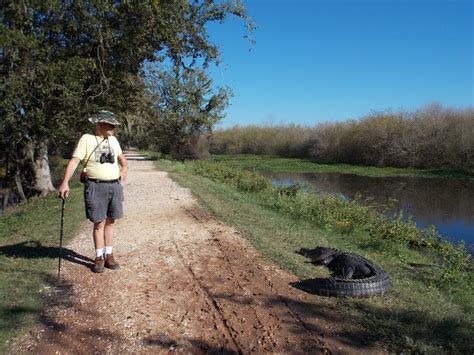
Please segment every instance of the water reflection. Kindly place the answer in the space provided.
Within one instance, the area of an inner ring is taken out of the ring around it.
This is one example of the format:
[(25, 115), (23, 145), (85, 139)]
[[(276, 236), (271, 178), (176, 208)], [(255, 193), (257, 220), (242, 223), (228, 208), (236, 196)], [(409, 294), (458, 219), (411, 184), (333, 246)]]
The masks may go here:
[(474, 251), (474, 180), (446, 178), (392, 177), (367, 177), (349, 174), (325, 173), (318, 174), (306, 173), (297, 174), (277, 173), (266, 174), (277, 184), (307, 183), (311, 185), (314, 191), (329, 193), (335, 193), (342, 194), (345, 198), (352, 199), (359, 193), (363, 201), (372, 204), (385, 206), (390, 203), (390, 199), (394, 199), (392, 212), (402, 210), (413, 216), (414, 221), (421, 227), (426, 227), (433, 224), (442, 236), (450, 240), (458, 241), (464, 239), (470, 250)]

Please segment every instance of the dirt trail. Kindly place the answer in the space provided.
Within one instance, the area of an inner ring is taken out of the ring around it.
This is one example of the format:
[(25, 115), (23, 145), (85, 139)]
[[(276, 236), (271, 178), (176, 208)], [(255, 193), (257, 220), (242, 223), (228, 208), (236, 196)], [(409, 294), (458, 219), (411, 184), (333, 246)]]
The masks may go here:
[(164, 173), (156, 170), (151, 162), (142, 160), (129, 152), (130, 171), (125, 186), (125, 217), (116, 223), (115, 253), (122, 267), (118, 270), (107, 270), (102, 274), (94, 274), (89, 270), (94, 252), (91, 236), (91, 224), (86, 222), (76, 237), (66, 248), (73, 251), (62, 266), (62, 285), (42, 290), (52, 305), (41, 318), (41, 323), (21, 339), (19, 351), (41, 353), (170, 353), (174, 352), (199, 353), (262, 353), (269, 352), (308, 353), (365, 353), (373, 351), (354, 339), (347, 339), (338, 335), (338, 314), (317, 304), (317, 299), (289, 286), (296, 278), (263, 260), (236, 231), (211, 217), (200, 210), (188, 189), (181, 188)]

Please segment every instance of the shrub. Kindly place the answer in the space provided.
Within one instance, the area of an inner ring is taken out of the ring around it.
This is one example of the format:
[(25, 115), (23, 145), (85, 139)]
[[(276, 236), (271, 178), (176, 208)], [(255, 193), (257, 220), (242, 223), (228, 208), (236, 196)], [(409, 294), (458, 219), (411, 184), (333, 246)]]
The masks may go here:
[(207, 161), (197, 161), (192, 163), (192, 167), (195, 173), (217, 181), (229, 184), (245, 192), (257, 192), (268, 191), (272, 189), (272, 185), (271, 180), (253, 172), (245, 171), (241, 169), (233, 168), (229, 167), (222, 163), (214, 163)]

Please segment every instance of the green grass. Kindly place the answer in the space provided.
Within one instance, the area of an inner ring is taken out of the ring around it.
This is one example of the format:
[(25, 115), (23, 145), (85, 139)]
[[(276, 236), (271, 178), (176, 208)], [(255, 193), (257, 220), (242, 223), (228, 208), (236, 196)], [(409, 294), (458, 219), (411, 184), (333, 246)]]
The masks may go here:
[[(20, 334), (29, 327), (40, 320), (40, 315), (47, 305), (46, 294), (45, 290), (56, 283), (59, 248), (61, 210), (61, 200), (53, 193), (47, 197), (34, 199), (10, 209), (0, 218), (0, 353), (7, 353), (10, 347), (12, 339)], [(70, 197), (66, 200), (63, 245), (73, 236), (84, 219), (82, 188), (77, 181), (78, 177), (72, 177)], [(58, 172), (65, 166), (65, 162), (60, 162), (61, 166), (54, 170)]]
[(241, 232), (264, 257), (302, 278), (321, 276), (328, 273), (323, 269), (310, 266), (305, 259), (293, 252), (301, 247), (330, 246), (360, 254), (374, 261), (390, 274), (394, 288), (385, 296), (366, 299), (330, 298), (314, 296), (313, 310), (322, 307), (338, 308), (341, 313), (341, 326), (346, 336), (366, 339), (370, 343), (377, 344), (392, 352), (470, 353), (474, 351), (471, 337), (473, 330), (474, 297), (472, 273), (465, 273), (464, 277), (448, 282), (439, 282), (439, 268), (427, 266), (437, 263), (437, 259), (430, 253), (424, 253), (400, 243), (383, 243), (374, 246), (373, 236), (363, 230), (355, 229), (348, 232), (320, 228), (312, 222), (292, 216), (269, 206), (267, 192), (244, 192), (231, 185), (226, 184), (195, 174), (191, 163), (177, 163), (160, 159), (156, 164), (161, 169), (169, 172), (172, 178), (183, 186), (190, 188), (201, 204), (215, 215)]
[(227, 164), (245, 169), (252, 170), (269, 171), (277, 173), (342, 173), (376, 177), (395, 176), (445, 177), (474, 178), (474, 172), (430, 169), (398, 168), (392, 168), (390, 167), (382, 168), (366, 166), (359, 166), (343, 164), (321, 164), (302, 159), (290, 158), (280, 158), (271, 156), (259, 155), (217, 155), (212, 158), (219, 162), (224, 162)]

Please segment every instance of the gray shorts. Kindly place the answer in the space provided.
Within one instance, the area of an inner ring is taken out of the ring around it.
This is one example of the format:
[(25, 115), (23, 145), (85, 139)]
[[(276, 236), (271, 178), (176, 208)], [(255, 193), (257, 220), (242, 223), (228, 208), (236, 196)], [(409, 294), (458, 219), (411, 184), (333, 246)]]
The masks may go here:
[(86, 215), (87, 218), (94, 223), (99, 223), (106, 219), (107, 217), (115, 219), (120, 219), (123, 215), (123, 188), (120, 182), (107, 183), (88, 181), (84, 186), (84, 196)]

